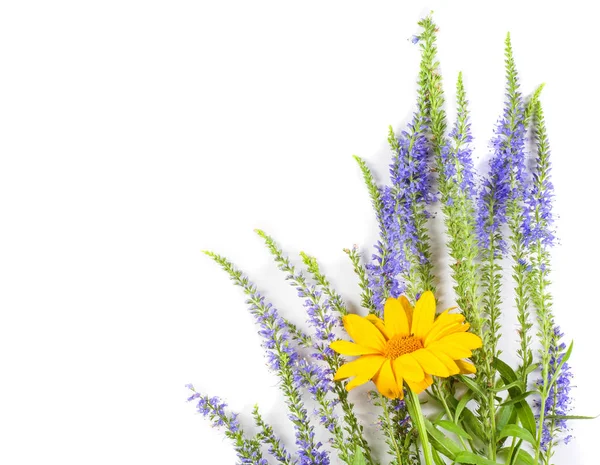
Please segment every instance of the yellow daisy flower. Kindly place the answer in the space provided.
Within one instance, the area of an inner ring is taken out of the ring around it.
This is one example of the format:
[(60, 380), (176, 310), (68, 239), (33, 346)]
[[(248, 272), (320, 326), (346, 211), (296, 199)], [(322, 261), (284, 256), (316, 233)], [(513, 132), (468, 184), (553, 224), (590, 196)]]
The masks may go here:
[(414, 310), (406, 297), (390, 298), (385, 303), (383, 320), (373, 315), (366, 317), (351, 314), (343, 317), (344, 329), (355, 342), (341, 340), (333, 342), (329, 347), (340, 354), (360, 357), (341, 366), (333, 377), (337, 381), (352, 377), (355, 377), (345, 385), (348, 391), (372, 379), (380, 393), (389, 398), (403, 398), (403, 385), (404, 381), (414, 393), (420, 393), (432, 384), (432, 376), (447, 377), (461, 373), (466, 374), (475, 373), (475, 368), (473, 364), (462, 359), (472, 356), (472, 350), (482, 347), (482, 341), (477, 335), (467, 332), (470, 326), (462, 314), (450, 314), (448, 309), (436, 317), (436, 306), (433, 292), (427, 291), (417, 300)]

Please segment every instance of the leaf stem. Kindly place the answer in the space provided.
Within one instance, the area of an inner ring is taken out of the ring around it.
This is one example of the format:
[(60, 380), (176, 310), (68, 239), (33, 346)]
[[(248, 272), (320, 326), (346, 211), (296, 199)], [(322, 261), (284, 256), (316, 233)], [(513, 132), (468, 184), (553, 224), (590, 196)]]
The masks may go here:
[(435, 465), (432, 452), (431, 445), (429, 442), (424, 419), (419, 400), (418, 395), (410, 389), (407, 389), (408, 397), (408, 404), (411, 417), (418, 431), (421, 443), (426, 465)]

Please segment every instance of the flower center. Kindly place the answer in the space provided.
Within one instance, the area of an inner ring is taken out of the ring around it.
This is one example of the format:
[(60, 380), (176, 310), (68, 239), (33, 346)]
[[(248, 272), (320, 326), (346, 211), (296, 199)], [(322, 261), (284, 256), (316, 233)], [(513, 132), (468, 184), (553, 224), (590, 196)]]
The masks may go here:
[(384, 352), (384, 356), (392, 360), (393, 360), (405, 354), (413, 352), (424, 347), (423, 346), (422, 342), (414, 336), (401, 336), (397, 335), (388, 341)]

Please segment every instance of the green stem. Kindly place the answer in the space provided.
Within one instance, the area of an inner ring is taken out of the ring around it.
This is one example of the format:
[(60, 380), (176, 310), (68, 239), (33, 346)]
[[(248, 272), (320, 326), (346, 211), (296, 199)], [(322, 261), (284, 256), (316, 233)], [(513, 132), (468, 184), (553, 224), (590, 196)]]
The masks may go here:
[[(446, 413), (448, 420), (454, 422), (454, 417), (451, 412), (442, 390), (444, 389), (439, 385), (438, 378), (434, 384), (433, 388), (437, 395), (439, 400), (442, 404)], [(459, 439), (464, 449), (468, 451), (468, 449), (464, 440), (462, 437), (458, 436)]]
[(535, 447), (535, 452), (534, 463), (537, 464), (539, 463), (542, 436), (545, 418), (545, 409), (544, 407), (546, 403), (548, 397), (548, 393), (544, 390), (541, 395), (541, 404), (542, 408), (540, 409), (540, 413), (538, 423), (539, 427), (538, 428)]
[(409, 403), (411, 415), (411, 417), (417, 429), (418, 430), (426, 465), (434, 465), (435, 463), (433, 458), (431, 446), (429, 442), (423, 414), (420, 406), (420, 402), (417, 394), (410, 389), (407, 389)]
[(496, 432), (495, 411), (495, 405), (494, 392), (490, 390), (489, 396), (490, 414), (491, 432), (490, 430), (491, 440), (489, 444), (489, 449), (490, 459), (494, 461), (496, 460), (496, 437), (495, 430)]
[(388, 408), (387, 403), (388, 403), (388, 399), (381, 395), (381, 403), (383, 410), (385, 422), (386, 423), (384, 427), (388, 430), (388, 437), (393, 444), (396, 455), (398, 465), (402, 465), (402, 456), (397, 442), (395, 436), (392, 426)]
[(517, 438), (513, 437), (509, 451), (506, 462), (508, 464), (512, 464), (514, 463), (514, 459), (513, 455), (516, 453), (515, 449), (517, 440), (515, 439)]

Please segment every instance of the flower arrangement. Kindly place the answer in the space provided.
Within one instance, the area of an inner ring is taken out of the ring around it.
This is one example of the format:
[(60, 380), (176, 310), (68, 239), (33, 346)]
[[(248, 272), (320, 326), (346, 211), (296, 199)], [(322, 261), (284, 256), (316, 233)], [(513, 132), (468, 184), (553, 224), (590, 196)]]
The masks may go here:
[[(540, 96), (543, 86), (538, 87), (528, 99), (522, 96), (509, 36), (505, 43), (506, 90), (504, 110), (495, 128), (488, 173), (475, 173), (468, 104), (461, 74), (457, 82), (457, 120), (448, 128), (436, 50), (436, 27), (430, 15), (419, 22), (421, 33), (412, 39), (421, 49), (417, 108), (407, 128), (398, 135), (390, 128), (388, 140), (392, 151), (389, 185), (377, 185), (366, 162), (357, 157), (378, 221), (380, 235), (372, 258), (365, 262), (356, 247), (345, 250), (358, 279), (364, 316), (350, 313), (340, 295), (333, 288), (314, 257), (301, 253), (306, 272), (297, 268), (267, 233), (257, 230), (277, 264), (301, 298), (307, 313), (311, 334), (281, 316), (247, 277), (222, 255), (206, 252), (246, 294), (250, 312), (258, 325), (269, 368), (277, 374), (295, 432), (295, 450), (290, 453), (256, 406), (252, 414), (257, 433), (248, 434), (222, 400), (199, 392), (188, 385), (198, 409), (233, 442), (240, 464), (324, 465), (330, 464), (373, 465), (388, 463), (400, 465), (460, 463), (475, 464), (550, 465), (557, 446), (571, 439), (566, 421), (589, 417), (571, 416), (571, 374), (568, 363), (573, 344), (567, 347), (554, 317), (550, 287), (550, 250), (554, 243), (550, 151)], [(443, 216), (456, 307), (437, 313), (436, 286), (428, 220), (437, 209)], [(348, 391), (367, 382), (374, 388), (364, 400), (379, 416), (378, 428), (388, 446), (389, 460), (370, 446)], [(516, 307), (518, 334), (517, 366), (509, 366), (498, 347), (503, 303)], [(326, 447), (316, 438), (315, 421), (323, 425), (331, 447)], [(304, 396), (310, 396), (317, 407), (316, 418), (308, 414)], [(505, 274), (512, 280), (512, 301), (503, 302), (508, 281)], [(433, 411), (425, 415), (420, 407), (426, 401)]]

